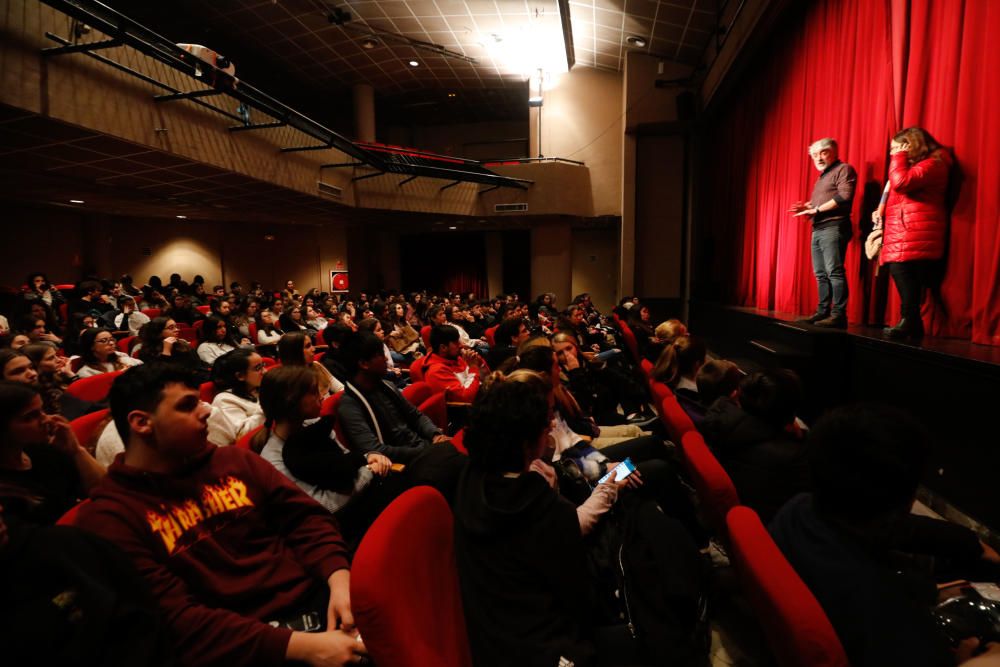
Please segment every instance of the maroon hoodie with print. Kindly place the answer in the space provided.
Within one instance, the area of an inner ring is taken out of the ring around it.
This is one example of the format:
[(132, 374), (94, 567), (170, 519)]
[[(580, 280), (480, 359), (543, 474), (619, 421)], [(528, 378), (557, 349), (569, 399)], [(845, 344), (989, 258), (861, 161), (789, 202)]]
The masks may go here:
[(125, 465), (121, 454), (110, 467), (106, 479), (91, 493), (91, 501), (81, 506), (76, 524), (117, 544), (132, 558), (140, 574), (145, 577), (166, 616), (184, 665), (282, 665), (291, 631), (270, 626), (264, 621), (285, 616), (325, 582), (334, 571), (348, 567), (346, 551), (333, 516), (257, 455), (241, 448), (209, 446), (182, 470), (172, 474), (151, 473)]

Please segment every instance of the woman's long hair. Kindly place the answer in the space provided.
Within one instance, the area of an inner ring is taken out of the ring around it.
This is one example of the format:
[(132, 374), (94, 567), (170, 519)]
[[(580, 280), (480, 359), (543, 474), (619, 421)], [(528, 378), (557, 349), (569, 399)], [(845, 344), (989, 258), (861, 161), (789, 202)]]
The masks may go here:
[(304, 350), (306, 334), (300, 331), (294, 331), (283, 334), (278, 342), (278, 355), (280, 363), (284, 366), (297, 366), (301, 367), (305, 365)]
[[(102, 372), (106, 370), (93, 352), (94, 342), (97, 336), (102, 333), (106, 333), (111, 335), (111, 330), (106, 328), (90, 328), (83, 331), (80, 336), (79, 342), (81, 359), (84, 366), (89, 367)], [(123, 356), (116, 350), (108, 356), (108, 362), (112, 364), (115, 370), (121, 370), (125, 368), (125, 364), (120, 361), (119, 357)]]
[(265, 416), (265, 428), (261, 429), (252, 439), (251, 448), (258, 453), (262, 450), (268, 439), (275, 423), (279, 421), (289, 421), (293, 423), (301, 423), (301, 401), (311, 392), (318, 392), (318, 383), (315, 374), (308, 368), (301, 366), (287, 366), (283, 365), (272, 369), (264, 376), (259, 392), (259, 401)]
[(940, 144), (932, 135), (922, 128), (914, 126), (903, 129), (893, 136), (892, 141), (899, 143), (905, 143), (909, 145), (908, 154), (908, 161), (912, 165), (925, 159), (931, 156), (943, 147)]
[(657, 361), (651, 374), (653, 379), (674, 389), (681, 377), (690, 375), (698, 366), (704, 363), (707, 351), (704, 343), (700, 338), (688, 335), (684, 335), (677, 338), (674, 343), (665, 347)]

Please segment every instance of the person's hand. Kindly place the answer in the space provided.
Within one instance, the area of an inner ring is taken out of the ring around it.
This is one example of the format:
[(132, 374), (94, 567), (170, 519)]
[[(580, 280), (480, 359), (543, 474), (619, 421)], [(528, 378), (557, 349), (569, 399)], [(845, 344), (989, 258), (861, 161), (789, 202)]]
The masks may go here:
[(169, 356), (174, 345), (178, 339), (172, 336), (170, 336), (163, 339), (163, 354)]
[(636, 469), (627, 477), (619, 482), (619, 488), (624, 488), (637, 489), (644, 485), (644, 481), (638, 469)]
[(561, 365), (568, 371), (576, 369), (580, 367), (580, 365), (576, 355), (568, 350), (564, 350), (557, 353), (557, 357)]
[(40, 340), (56, 343), (62, 342), (60, 338), (50, 332), (46, 332), (38, 335)]
[(819, 212), (819, 209), (814, 207), (807, 207), (794, 214), (794, 217), (811, 217), (815, 215)]
[(872, 212), (871, 219), (876, 228), (882, 224), (883, 218), (882, 214), (878, 208)]
[(811, 208), (808, 202), (801, 201), (796, 201), (788, 210), (789, 214), (790, 213), (798, 214), (805, 210)]
[(450, 442), (451, 438), (445, 434), (439, 433), (432, 438), (432, 444), (437, 444)]
[(892, 142), (890, 149), (890, 155), (894, 155), (898, 153), (904, 153), (909, 151), (909, 144), (905, 142)]
[(350, 572), (346, 569), (340, 569), (331, 574), (327, 581), (330, 591), (327, 627), (328, 631), (338, 629), (349, 634), (356, 629), (350, 603)]
[(468, 348), (463, 348), (461, 352), (461, 356), (466, 361), (469, 366), (474, 366), (478, 367), (481, 363), (479, 355), (475, 351)]
[(69, 456), (75, 455), (80, 448), (79, 443), (71, 428), (68, 420), (61, 415), (46, 415), (44, 419), (49, 435), (49, 443), (58, 450)]
[(392, 463), (390, 459), (384, 455), (373, 452), (366, 455), (367, 465), (368, 469), (374, 474), (383, 477), (387, 475), (391, 470)]
[(553, 490), (558, 490), (558, 478), (554, 469), (549, 465), (539, 459), (534, 459), (529, 465), (529, 470), (542, 476)]
[(293, 632), (286, 650), (286, 659), (305, 663), (317, 667), (341, 667), (359, 662), (361, 657), (368, 654), (364, 644), (356, 634), (336, 630), (318, 633)]
[(600, 345), (595, 343), (590, 346), (592, 351), (596, 354), (596, 353), (600, 353), (601, 349), (600, 350)]

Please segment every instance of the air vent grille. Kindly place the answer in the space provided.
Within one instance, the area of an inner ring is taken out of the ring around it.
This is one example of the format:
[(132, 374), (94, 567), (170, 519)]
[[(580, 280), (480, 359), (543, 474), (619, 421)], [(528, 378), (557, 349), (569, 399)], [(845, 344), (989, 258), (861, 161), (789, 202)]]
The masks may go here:
[(336, 199), (342, 199), (343, 191), (340, 187), (319, 181), (317, 182), (319, 194)]
[(494, 207), (495, 212), (524, 212), (528, 210), (528, 203), (510, 203), (508, 204), (495, 204)]

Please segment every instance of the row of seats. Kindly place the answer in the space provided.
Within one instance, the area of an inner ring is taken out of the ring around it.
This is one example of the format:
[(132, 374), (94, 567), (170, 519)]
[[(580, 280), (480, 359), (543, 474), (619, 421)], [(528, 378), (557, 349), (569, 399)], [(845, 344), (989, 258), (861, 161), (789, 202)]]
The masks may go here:
[(697, 494), (703, 519), (716, 536), (727, 546), (743, 592), (761, 625), (774, 656), (781, 667), (848, 667), (848, 662), (844, 650), (823, 609), (773, 541), (756, 512), (741, 504), (734, 484), (668, 386), (651, 378), (652, 365), (647, 361), (640, 364), (648, 378), (650, 389), (660, 409), (660, 418), (672, 440), (680, 444), (683, 466)]

